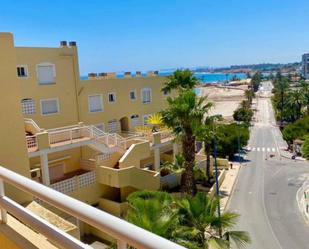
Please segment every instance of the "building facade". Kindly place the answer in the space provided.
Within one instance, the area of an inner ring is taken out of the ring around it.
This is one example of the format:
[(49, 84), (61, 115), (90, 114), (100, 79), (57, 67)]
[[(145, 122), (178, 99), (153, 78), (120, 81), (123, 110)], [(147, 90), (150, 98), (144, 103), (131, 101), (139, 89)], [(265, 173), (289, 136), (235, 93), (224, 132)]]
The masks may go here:
[(302, 58), (302, 74), (305, 79), (309, 79), (309, 53), (307, 53), (303, 55)]

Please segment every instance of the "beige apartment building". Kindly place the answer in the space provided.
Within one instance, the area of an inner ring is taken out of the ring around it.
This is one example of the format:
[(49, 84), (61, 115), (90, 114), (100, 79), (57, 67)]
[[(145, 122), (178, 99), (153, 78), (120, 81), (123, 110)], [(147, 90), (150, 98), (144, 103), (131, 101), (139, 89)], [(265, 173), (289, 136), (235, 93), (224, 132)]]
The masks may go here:
[[(126, 72), (122, 78), (117, 78), (115, 73), (89, 73), (86, 80), (80, 79), (78, 56), (76, 43), (62, 41), (58, 48), (15, 47), (12, 33), (0, 33), (0, 80), (2, 87), (0, 102), (1, 124), (0, 165), (46, 186), (119, 217), (123, 217), (128, 209), (126, 199), (131, 192), (144, 189), (154, 190), (176, 187), (180, 180), (176, 173), (162, 178), (159, 171), (160, 164), (173, 161), (181, 149), (169, 130), (161, 128), (154, 132), (148, 124), (148, 116), (157, 113), (165, 107), (168, 94), (160, 91), (165, 80), (156, 71), (150, 72), (145, 76), (138, 72), (133, 74)], [(109, 235), (94, 227), (80, 221), (77, 222), (78, 232), (74, 231), (74, 236), (78, 238), (84, 234), (91, 234), (110, 241)], [(13, 187), (5, 186), (5, 193), (14, 200), (22, 204), (31, 202), (33, 198)], [(72, 221), (71, 217), (48, 206), (49, 210), (65, 219)], [(201, 163), (205, 163), (205, 156), (199, 154), (196, 159)]]

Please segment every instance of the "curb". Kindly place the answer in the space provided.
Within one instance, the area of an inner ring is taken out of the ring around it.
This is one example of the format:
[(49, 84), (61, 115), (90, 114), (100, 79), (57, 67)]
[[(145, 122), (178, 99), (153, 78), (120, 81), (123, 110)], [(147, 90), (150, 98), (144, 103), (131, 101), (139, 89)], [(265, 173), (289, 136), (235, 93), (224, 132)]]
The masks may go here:
[(234, 194), (236, 184), (238, 183), (239, 174), (241, 169), (242, 169), (242, 164), (240, 164), (239, 167), (239, 169), (236, 177), (231, 190), (230, 195), (228, 198), (227, 202), (226, 203), (225, 207), (223, 207), (223, 211), (226, 211), (228, 209), (232, 195)]

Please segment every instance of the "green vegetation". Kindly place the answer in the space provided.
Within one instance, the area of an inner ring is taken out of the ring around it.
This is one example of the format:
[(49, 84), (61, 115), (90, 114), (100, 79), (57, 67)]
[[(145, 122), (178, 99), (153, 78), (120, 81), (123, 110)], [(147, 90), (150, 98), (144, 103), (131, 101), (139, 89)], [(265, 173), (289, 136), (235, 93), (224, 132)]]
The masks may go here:
[(305, 139), (305, 140), (301, 148), (302, 153), (304, 157), (308, 160), (309, 160), (309, 137), (307, 134), (304, 139)]
[(183, 150), (184, 164), (184, 169), (181, 180), (183, 192), (193, 195), (196, 193), (196, 187), (193, 170), (195, 163), (195, 145), (196, 139), (195, 134), (196, 130), (201, 124), (205, 114), (207, 113), (212, 106), (212, 103), (206, 101), (206, 97), (198, 98), (193, 90), (197, 83), (198, 82), (191, 71), (187, 70), (183, 71), (177, 70), (173, 75), (169, 76), (167, 81), (162, 89), (164, 91), (178, 90), (178, 95), (175, 97), (168, 97), (167, 99), (168, 107), (161, 112), (163, 122), (168, 128), (172, 129), (177, 138), (181, 141)]
[(226, 124), (218, 125), (217, 132), (217, 150), (218, 156), (225, 158), (227, 155), (229, 158), (233, 158), (236, 152), (237, 154), (238, 151), (238, 139), (239, 137), (240, 148), (246, 146), (249, 139), (249, 129), (247, 125), (245, 124), (237, 124), (234, 123), (230, 124)]
[(305, 139), (305, 136), (309, 134), (309, 116), (305, 116), (305, 117), (298, 120), (293, 123), (286, 126), (285, 127), (283, 130), (283, 138), (290, 144), (292, 144), (295, 139)]
[(251, 79), (251, 84), (254, 92), (257, 92), (258, 90), (263, 77), (261, 73), (259, 72), (258, 72), (254, 74)]
[(209, 187), (212, 183), (211, 184), (211, 179), (213, 176), (213, 170), (211, 167), (210, 156), (211, 158), (213, 142), (215, 138), (216, 134), (216, 124), (218, 121), (222, 121), (223, 119), (221, 115), (212, 115), (214, 116), (209, 116), (205, 118), (204, 124), (201, 124), (198, 128), (196, 134), (198, 140), (204, 142), (204, 152), (206, 156), (206, 175), (205, 179), (208, 181), (204, 184)]
[(208, 248), (227, 249), (231, 247), (231, 240), (239, 248), (244, 246), (250, 242), (250, 237), (246, 232), (240, 231), (233, 231), (232, 229), (236, 222), (238, 215), (231, 212), (225, 212), (219, 217), (215, 214), (219, 199), (215, 198), (209, 198), (206, 194), (199, 192), (193, 197), (187, 196), (183, 198), (173, 198), (168, 194), (163, 192), (141, 191), (132, 194), (127, 198), (130, 206), (127, 217), (128, 221), (143, 228), (182, 245), (190, 249)]
[(234, 120), (239, 122), (243, 122), (248, 125), (249, 125), (251, 121), (254, 114), (251, 108), (251, 104), (246, 100), (242, 101), (239, 107), (239, 108), (234, 111), (233, 116)]

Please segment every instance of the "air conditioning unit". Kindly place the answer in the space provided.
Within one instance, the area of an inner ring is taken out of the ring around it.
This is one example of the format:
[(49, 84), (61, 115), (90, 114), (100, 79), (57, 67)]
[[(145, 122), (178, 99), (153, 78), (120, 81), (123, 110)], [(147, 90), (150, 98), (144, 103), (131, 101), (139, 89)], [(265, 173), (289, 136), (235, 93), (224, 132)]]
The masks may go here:
[(33, 179), (37, 179), (41, 177), (41, 169), (40, 168), (37, 168), (30, 170), (31, 178)]

